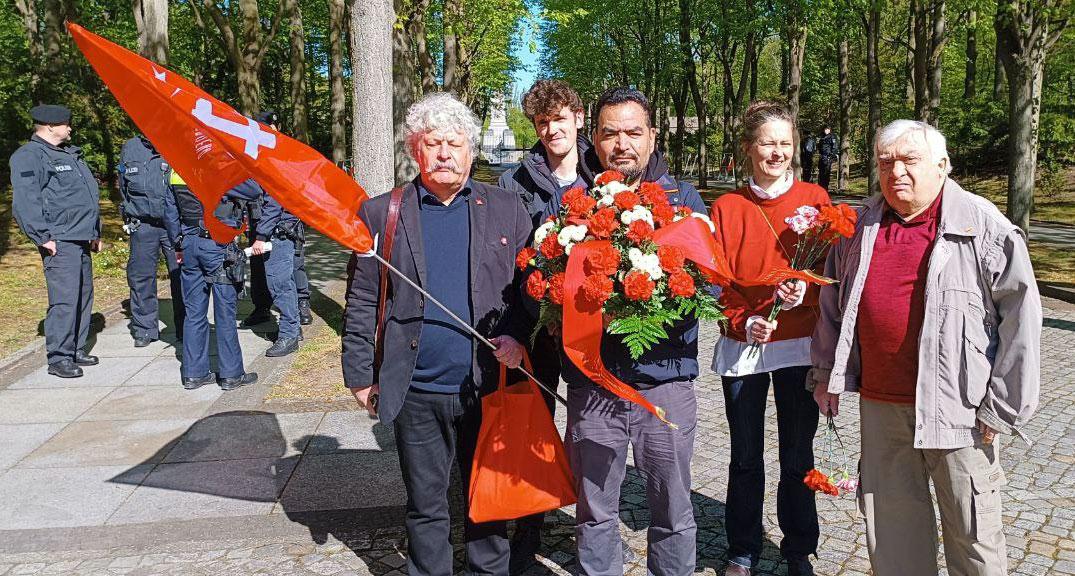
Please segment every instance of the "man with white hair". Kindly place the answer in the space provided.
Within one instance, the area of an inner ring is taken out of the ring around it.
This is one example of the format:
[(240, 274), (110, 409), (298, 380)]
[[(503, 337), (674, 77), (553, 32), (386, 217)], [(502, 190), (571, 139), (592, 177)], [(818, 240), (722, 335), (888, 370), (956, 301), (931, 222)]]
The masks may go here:
[(952, 575), (1007, 575), (1006, 547), (1002, 524), (1000, 491), (1006, 480), (999, 461), (1000, 434), (1017, 434), (1026, 442), (1025, 427), (1038, 405), (1041, 306), (1025, 238), (989, 201), (966, 191), (947, 176), (951, 169), (943, 135), (927, 123), (899, 119), (879, 131), (875, 144), (882, 194), (866, 201), (853, 236), (837, 244), (828, 256), (825, 275), (840, 282), (821, 290), (821, 314), (812, 343), (813, 365), (809, 381), (822, 414), (836, 416), (841, 392), (860, 393), (861, 446), (859, 504), (866, 520), (868, 550), (876, 576), (938, 574), (936, 519), (929, 488), (932, 480), (939, 507), (948, 571)]
[[(448, 493), (452, 460), (457, 459), (464, 488), (468, 484), (481, 418), (481, 396), (498, 387), (499, 362), (515, 368), (520, 363), (529, 320), (517, 302), (515, 255), (525, 246), (531, 230), (531, 219), (517, 195), (469, 179), (481, 127), (471, 111), (448, 93), (434, 93), (413, 104), (406, 117), (407, 144), (421, 171), (415, 180), (363, 203), (358, 215), (379, 241), (381, 253), (391, 264), (499, 346), (492, 353), (446, 313), (372, 259), (353, 256), (350, 265), (342, 339), (344, 380), (361, 406), (393, 427), (407, 496), (408, 568), (409, 574), (443, 576), (453, 572)], [(505, 522), (473, 524), (467, 516), (464, 531), (468, 574), (508, 574), (509, 552)]]

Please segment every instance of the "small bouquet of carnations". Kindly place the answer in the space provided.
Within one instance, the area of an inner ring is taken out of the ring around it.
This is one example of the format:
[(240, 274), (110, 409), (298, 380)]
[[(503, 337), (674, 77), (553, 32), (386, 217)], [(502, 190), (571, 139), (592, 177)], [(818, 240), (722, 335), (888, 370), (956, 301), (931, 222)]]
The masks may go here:
[[(828, 416), (825, 433), (822, 441), (824, 445), (821, 466), (832, 471), (829, 475), (816, 468), (810, 470), (804, 479), (804, 483), (813, 491), (820, 492), (834, 496), (855, 492), (858, 486), (859, 480), (857, 476), (850, 473), (848, 462), (848, 455), (832, 416)], [(837, 450), (839, 455), (833, 455)]]

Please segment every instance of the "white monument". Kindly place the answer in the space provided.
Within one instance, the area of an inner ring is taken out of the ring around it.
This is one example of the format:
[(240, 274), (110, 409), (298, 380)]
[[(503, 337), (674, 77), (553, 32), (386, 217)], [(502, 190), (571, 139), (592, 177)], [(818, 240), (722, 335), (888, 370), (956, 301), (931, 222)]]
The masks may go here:
[(491, 164), (496, 165), (507, 163), (518, 162), (522, 154), (513, 150), (516, 148), (515, 135), (506, 122), (506, 99), (503, 92), (494, 97), (490, 103), (490, 119), (488, 128), (484, 132), (482, 138), (482, 151), (484, 158)]

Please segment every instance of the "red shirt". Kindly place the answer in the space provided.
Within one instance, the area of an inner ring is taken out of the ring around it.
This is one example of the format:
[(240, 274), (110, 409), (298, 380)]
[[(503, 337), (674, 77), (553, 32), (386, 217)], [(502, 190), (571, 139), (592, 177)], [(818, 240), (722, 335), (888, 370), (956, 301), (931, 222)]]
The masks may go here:
[[(762, 199), (755, 196), (748, 187), (725, 194), (712, 203), (711, 216), (716, 228), (715, 238), (737, 279), (754, 280), (764, 275), (777, 266), (788, 266), (794, 254), (798, 237), (784, 221), (802, 206), (817, 206), (831, 204), (830, 198), (825, 190), (814, 184), (795, 181), (787, 192), (773, 199)], [(741, 342), (746, 342), (745, 325), (751, 315), (767, 317), (773, 305), (775, 287), (771, 285), (748, 286), (735, 283), (722, 291), (721, 300), (728, 323), (722, 330), (725, 335)], [(803, 303), (797, 307), (779, 314), (778, 327), (771, 340), (778, 341), (812, 336), (818, 315), (818, 287), (811, 285), (807, 290)]]
[(942, 195), (940, 194), (926, 211), (909, 221), (904, 221), (891, 208), (887, 208), (880, 224), (859, 308), (856, 327), (860, 351), (861, 367), (860, 393), (862, 397), (877, 401), (914, 405), (918, 372), (919, 337), (924, 319), (926, 278), (930, 256), (936, 238)]

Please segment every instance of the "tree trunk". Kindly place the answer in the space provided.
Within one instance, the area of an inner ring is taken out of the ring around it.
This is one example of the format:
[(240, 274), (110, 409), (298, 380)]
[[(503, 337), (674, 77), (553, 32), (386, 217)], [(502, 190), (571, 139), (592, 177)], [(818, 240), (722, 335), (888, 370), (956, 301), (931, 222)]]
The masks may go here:
[(43, 101), (44, 96), (41, 92), (41, 73), (44, 69), (44, 56), (45, 50), (39, 27), (36, 0), (15, 0), (15, 6), (21, 20), (29, 49), (30, 57), (30, 81), (29, 90), (32, 101), (36, 104)]
[(786, 31), (780, 35), (780, 52), (781, 59), (780, 61), (781, 67), (780, 94), (787, 94), (789, 81), (790, 54)]
[(45, 10), (44, 19), (44, 49), (45, 65), (47, 69), (57, 70), (63, 68), (59, 60), (61, 53), (65, 33), (63, 27), (64, 14), (62, 2), (58, 0), (45, 0), (43, 4)]
[(346, 97), (343, 74), (343, 66), (344, 52), (343, 45), (346, 16), (346, 12), (344, 0), (329, 0), (329, 37), (330, 59), (329, 74), (330, 90), (331, 138), (333, 161), (338, 164), (346, 161), (347, 155), (346, 121), (345, 119)]
[(905, 100), (908, 106), (914, 107), (915, 100), (915, 82), (916, 78), (915, 63), (916, 45), (915, 24), (915, 15), (917, 11), (916, 0), (910, 0), (907, 16), (906, 40), (907, 44), (907, 49), (905, 55), (905, 75), (907, 80), (905, 87)]
[(968, 11), (967, 18), (966, 60), (965, 71), (963, 98), (970, 101), (976, 97), (977, 79), (977, 59), (978, 55), (977, 44), (977, 11), (972, 9)]
[(462, 10), (461, 0), (445, 0), (444, 9), (444, 24), (445, 28), (443, 40), (443, 90), (452, 92), (459, 96), (461, 71), (460, 66), (460, 59), (461, 51), (459, 38), (456, 31), (457, 27), (462, 25), (460, 18)]
[[(1005, 96), (1006, 72), (1003, 61), (1004, 62), (1006, 46), (1003, 42), (1000, 34), (997, 34), (994, 55), (994, 66), (993, 89), (992, 91), (994, 100), (1000, 100)], [(1000, 22), (1001, 15), (999, 11), (994, 20), (994, 27), (998, 29), (1002, 24)]]
[[(679, 0), (680, 15), (679, 30), (679, 44), (681, 55), (683, 59), (683, 73), (694, 103), (695, 111), (698, 121), (696, 135), (697, 141), (699, 169), (698, 176), (698, 187), (703, 188), (708, 187), (707, 161), (708, 162), (706, 130), (706, 104), (698, 84), (693, 49), (691, 43), (691, 0)], [(682, 123), (676, 130), (682, 130)]]
[(290, 21), (289, 39), (290, 47), (290, 97), (293, 112), (291, 129), (293, 137), (305, 143), (309, 143), (308, 108), (307, 110), (305, 63), (305, 47), (302, 12), (298, 0), (285, 0), (288, 5)]
[(135, 0), (133, 8), (138, 35), (139, 54), (162, 65), (167, 65), (168, 61), (169, 37), (169, 30), (168, 26), (169, 16), (167, 0)]
[(931, 23), (930, 46), (927, 77), (929, 85), (929, 94), (925, 121), (935, 126), (939, 126), (939, 114), (941, 98), (943, 65), (942, 65), (944, 45), (947, 37), (946, 20), (946, 0), (934, 0), (931, 12)]
[(754, 101), (757, 97), (758, 69), (758, 62), (760, 55), (760, 50), (755, 52), (749, 63), (750, 69), (750, 77), (749, 100)]
[[(879, 54), (882, 0), (873, 0), (870, 5), (868, 15), (864, 17), (867, 48), (866, 52), (867, 86), (869, 105), (867, 132), (868, 192), (871, 196), (879, 192), (879, 176), (874, 147), (875, 136), (881, 127), (882, 115), (882, 90), (883, 86), (879, 62)], [(844, 135), (844, 141), (848, 136)]]
[(352, 5), (351, 25), (353, 92), (352, 160), (356, 168), (356, 178), (371, 196), (391, 190), (394, 183), (394, 150), (392, 64), (392, 30), (396, 19), (391, 0), (363, 0)]
[(913, 61), (914, 105), (914, 111), (916, 119), (928, 122), (929, 86), (927, 77), (929, 64), (929, 51), (930, 47), (928, 39), (929, 21), (928, 0), (911, 0), (911, 9), (913, 13), (913, 26), (914, 48)]
[(842, 192), (846, 190), (849, 173), (850, 151), (850, 117), (851, 99), (849, 73), (850, 65), (848, 51), (848, 41), (845, 36), (839, 43), (838, 69), (840, 109), (839, 121), (840, 129), (840, 142), (837, 191)]
[(1056, 13), (1064, 13), (1066, 0), (1042, 0), (1038, 3), (1026, 3), (1013, 0), (1004, 0), (998, 6), (998, 15), (995, 26), (1008, 82), (1009, 120), (1009, 166), (1007, 200), (1007, 217), (1027, 233), (1033, 205), (1044, 62), (1051, 48), (1061, 36), (1069, 20), (1056, 18)]
[(417, 59), (417, 65), (421, 80), (421, 94), (433, 92), (437, 90), (436, 74), (435, 65), (427, 44), (425, 20), (430, 0), (417, 0), (414, 4), (408, 20), (408, 26), (410, 30), (410, 37), (414, 44), (414, 49)]
[(683, 162), (683, 145), (685, 129), (686, 105), (687, 93), (689, 88), (686, 78), (682, 78), (680, 89), (674, 91), (673, 102), (677, 120), (677, 125), (673, 140), (673, 173), (678, 178), (682, 178), (684, 169)]
[(282, 2), (272, 19), (269, 30), (265, 30), (261, 21), (257, 0), (238, 0), (241, 27), (239, 35), (235, 33), (228, 15), (224, 14), (216, 4), (216, 0), (200, 0), (214, 22), (220, 33), (216, 38), (236, 72), (240, 105), (240, 110), (244, 115), (251, 116), (259, 109), (261, 88), (259, 74), (264, 57), (277, 33), (282, 19), (286, 11)]
[[(807, 37), (807, 26), (803, 12), (803, 8), (798, 1), (794, 1), (790, 20), (789, 36), (790, 42), (790, 60), (788, 94), (788, 104), (793, 118), (799, 118), (803, 67)], [(801, 163), (799, 146), (794, 146), (793, 165), (794, 179), (801, 179)]]
[[(404, 125), (406, 113), (415, 100), (416, 61), (409, 32), (413, 28), (408, 21), (404, 26), (393, 26), (393, 112), (394, 134), (394, 177), (397, 184), (412, 179), (416, 174), (416, 164), (406, 148)], [(400, 8), (401, 0), (396, 0), (394, 4), (398, 15)]]

